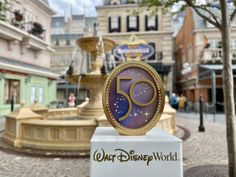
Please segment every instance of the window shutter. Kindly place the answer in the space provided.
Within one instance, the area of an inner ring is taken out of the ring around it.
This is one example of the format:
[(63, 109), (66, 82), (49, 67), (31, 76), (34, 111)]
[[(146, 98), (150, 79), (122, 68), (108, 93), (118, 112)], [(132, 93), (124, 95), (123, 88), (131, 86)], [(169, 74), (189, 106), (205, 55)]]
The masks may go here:
[(137, 30), (135, 31), (139, 31), (139, 25), (140, 27), (139, 22), (139, 16), (136, 17), (137, 21), (137, 29), (136, 27)]
[(145, 15), (145, 31), (149, 31), (148, 29), (148, 25), (147, 27), (148, 23), (148, 17), (149, 16)]
[(158, 15), (156, 15), (155, 18), (155, 30), (159, 31), (158, 30)]
[(118, 20), (118, 32), (121, 32), (121, 17), (119, 15)]
[(108, 24), (109, 26), (108, 29), (109, 27), (108, 31), (110, 34), (111, 30), (111, 17), (108, 18)]

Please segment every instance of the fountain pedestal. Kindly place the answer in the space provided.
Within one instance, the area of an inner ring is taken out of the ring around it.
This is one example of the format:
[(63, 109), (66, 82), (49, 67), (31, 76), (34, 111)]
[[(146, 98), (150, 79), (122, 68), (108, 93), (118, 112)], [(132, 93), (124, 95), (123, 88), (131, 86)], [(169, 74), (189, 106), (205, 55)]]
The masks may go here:
[(103, 115), (104, 113), (102, 105), (102, 96), (103, 86), (106, 79), (106, 75), (96, 74), (85, 74), (87, 75), (82, 75), (80, 83), (82, 85), (87, 89), (89, 90), (89, 101), (87, 105), (80, 110), (79, 115), (78, 115), (80, 119), (95, 119), (99, 116)]
[(105, 82), (106, 78), (106, 75), (102, 74), (101, 71), (104, 62), (105, 52), (110, 51), (115, 46), (115, 42), (109, 39), (100, 37), (86, 37), (82, 38), (77, 41), (77, 45), (83, 50), (89, 53), (91, 53), (92, 57), (91, 61), (91, 71), (90, 73), (81, 75), (81, 73), (74, 73), (71, 75), (67, 75), (66, 78), (70, 83), (78, 83), (83, 86), (87, 89), (89, 90), (89, 101), (87, 105), (80, 109), (78, 116), (81, 119), (95, 119), (99, 117), (104, 114), (103, 108), (102, 105), (102, 96), (103, 86)]

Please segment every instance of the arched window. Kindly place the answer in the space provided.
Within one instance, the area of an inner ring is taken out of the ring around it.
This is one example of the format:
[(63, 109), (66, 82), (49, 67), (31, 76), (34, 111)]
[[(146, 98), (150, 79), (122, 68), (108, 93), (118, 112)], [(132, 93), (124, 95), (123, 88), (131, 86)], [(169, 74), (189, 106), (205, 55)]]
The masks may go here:
[(153, 55), (148, 58), (148, 60), (155, 60), (156, 58), (156, 44), (153, 42), (149, 42), (148, 45), (152, 46), (154, 50), (154, 51)]

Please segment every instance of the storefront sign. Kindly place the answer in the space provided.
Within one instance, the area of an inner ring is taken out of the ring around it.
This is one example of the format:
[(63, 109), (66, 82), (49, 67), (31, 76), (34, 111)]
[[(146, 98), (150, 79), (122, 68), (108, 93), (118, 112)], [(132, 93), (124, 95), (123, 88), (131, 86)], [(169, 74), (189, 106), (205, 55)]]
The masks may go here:
[(154, 50), (152, 46), (145, 44), (126, 44), (118, 46), (114, 49), (114, 56), (122, 60), (129, 60), (136, 59), (141, 60), (146, 59), (153, 55), (155, 51)]

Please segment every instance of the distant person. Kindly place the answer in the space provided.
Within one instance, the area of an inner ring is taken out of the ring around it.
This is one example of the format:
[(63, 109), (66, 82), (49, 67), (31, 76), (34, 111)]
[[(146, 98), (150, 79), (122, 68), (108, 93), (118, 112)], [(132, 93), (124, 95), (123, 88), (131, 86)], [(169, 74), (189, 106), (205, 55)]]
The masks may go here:
[(179, 101), (180, 97), (178, 93), (176, 96), (177, 103), (176, 108), (178, 111), (179, 107)]
[(187, 101), (185, 96), (182, 94), (181, 95), (179, 99), (178, 106), (178, 110), (182, 112), (183, 110), (184, 112), (186, 101)]
[(177, 98), (175, 93), (174, 92), (170, 98), (170, 105), (173, 107), (171, 108), (177, 109), (178, 103)]
[(76, 99), (73, 93), (70, 93), (69, 100), (69, 107), (74, 107), (75, 105), (75, 101)]

